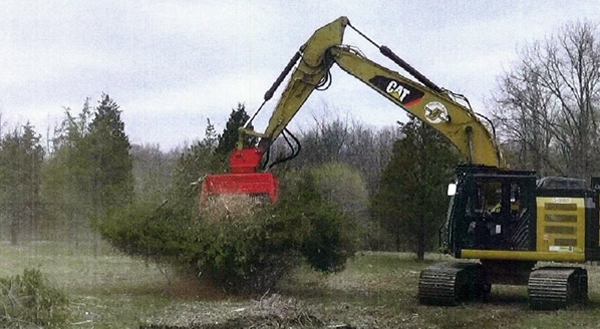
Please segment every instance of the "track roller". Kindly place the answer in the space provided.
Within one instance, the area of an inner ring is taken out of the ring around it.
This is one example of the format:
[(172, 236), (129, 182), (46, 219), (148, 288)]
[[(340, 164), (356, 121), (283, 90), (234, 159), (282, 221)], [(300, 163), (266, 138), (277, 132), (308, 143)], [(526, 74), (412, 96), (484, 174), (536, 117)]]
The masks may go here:
[(529, 302), (532, 309), (556, 309), (568, 306), (577, 303), (587, 303), (588, 299), (588, 283), (587, 270), (580, 268), (562, 267), (564, 268), (554, 267), (545, 267), (533, 271), (530, 275), (528, 285)]
[(472, 299), (485, 298), (489, 293), (491, 289), (491, 285), (487, 279), (483, 267), (477, 263), (440, 263), (429, 267), (421, 271), (419, 280), (418, 293), (419, 302), (423, 304), (436, 305), (453, 306)]

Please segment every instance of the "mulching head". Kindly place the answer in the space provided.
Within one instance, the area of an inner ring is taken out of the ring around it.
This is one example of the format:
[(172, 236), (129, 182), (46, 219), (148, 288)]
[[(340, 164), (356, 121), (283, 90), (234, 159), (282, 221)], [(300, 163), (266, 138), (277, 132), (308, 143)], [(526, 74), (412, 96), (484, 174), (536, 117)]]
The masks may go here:
[(262, 158), (263, 152), (260, 148), (248, 148), (234, 151), (230, 158), (230, 163), (231, 173), (210, 175), (206, 177), (202, 184), (201, 201), (205, 201), (208, 197), (213, 196), (239, 194), (245, 194), (257, 196), (266, 195), (273, 202), (277, 201), (278, 193), (278, 180), (272, 173), (256, 172)]

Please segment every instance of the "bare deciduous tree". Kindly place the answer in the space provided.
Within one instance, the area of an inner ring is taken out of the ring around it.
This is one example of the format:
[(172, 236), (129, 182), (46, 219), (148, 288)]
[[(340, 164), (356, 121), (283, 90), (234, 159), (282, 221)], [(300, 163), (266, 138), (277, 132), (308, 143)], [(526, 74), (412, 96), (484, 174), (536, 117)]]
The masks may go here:
[(527, 46), (521, 53), (521, 60), (510, 72), (506, 72), (499, 80), (499, 92), (495, 98), (497, 106), (492, 115), (499, 127), (504, 140), (516, 154), (516, 165), (523, 168), (534, 169), (543, 174), (555, 174), (586, 178), (597, 172), (592, 163), (599, 161), (600, 133), (598, 128), (600, 85), (600, 49), (597, 26), (589, 22), (580, 22), (567, 25), (550, 37)]
[[(300, 132), (299, 139), (303, 149), (300, 155), (291, 165), (297, 168), (309, 167), (332, 162), (338, 162), (352, 165), (360, 171), (367, 185), (369, 192), (373, 193), (377, 188), (381, 172), (390, 159), (394, 142), (399, 138), (399, 128), (391, 126), (379, 129), (375, 129), (348, 118), (320, 118), (314, 117), (315, 125), (310, 129)], [(272, 153), (276, 159), (288, 154), (287, 147), (282, 140), (278, 140)]]

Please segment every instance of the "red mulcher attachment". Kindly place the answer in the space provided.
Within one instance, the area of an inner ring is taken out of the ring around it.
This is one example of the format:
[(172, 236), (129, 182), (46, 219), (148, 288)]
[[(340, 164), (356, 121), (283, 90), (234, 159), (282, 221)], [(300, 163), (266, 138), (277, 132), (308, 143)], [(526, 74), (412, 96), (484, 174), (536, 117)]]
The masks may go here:
[(266, 173), (256, 172), (262, 158), (264, 152), (258, 148), (254, 147), (240, 150), (235, 150), (230, 157), (230, 167), (231, 173), (223, 174), (210, 175), (206, 177), (202, 185), (201, 196), (201, 201), (204, 202), (211, 195), (243, 194), (256, 195), (268, 195), (273, 204), (277, 199), (278, 195), (278, 179), (271, 173)]

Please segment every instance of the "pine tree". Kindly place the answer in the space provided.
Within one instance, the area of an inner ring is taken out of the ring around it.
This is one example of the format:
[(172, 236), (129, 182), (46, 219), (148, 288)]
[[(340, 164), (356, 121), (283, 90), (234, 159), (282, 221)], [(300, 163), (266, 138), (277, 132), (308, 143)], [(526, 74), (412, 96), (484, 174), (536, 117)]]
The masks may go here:
[(218, 137), (215, 131), (215, 126), (207, 119), (207, 126), (205, 130), (205, 136), (203, 140), (197, 141), (187, 148), (179, 158), (176, 165), (173, 177), (173, 188), (171, 192), (171, 197), (182, 206), (191, 209), (196, 207), (199, 197), (200, 182), (205, 175), (218, 173), (224, 171), (227, 165), (226, 157), (222, 154), (217, 153)]
[(134, 192), (133, 160), (130, 152), (131, 146), (124, 130), (124, 124), (121, 119), (119, 107), (108, 95), (103, 94), (96, 107), (92, 107), (87, 98), (80, 113), (72, 115), (68, 108), (65, 112), (65, 118), (60, 126), (55, 131), (52, 152), (44, 167), (44, 202), (48, 205), (47, 220), (57, 231), (69, 238), (82, 238), (87, 239), (95, 237), (91, 225), (93, 220), (103, 218), (110, 210), (120, 209), (133, 200)]
[(91, 165), (90, 169), (91, 185), (93, 189), (93, 196), (92, 201), (95, 208), (101, 213), (113, 209), (118, 209), (132, 201), (134, 188), (133, 167), (132, 157), (130, 153), (131, 145), (124, 129), (124, 123), (121, 119), (119, 107), (108, 95), (104, 94), (94, 112), (94, 117), (89, 126), (89, 132), (84, 138), (84, 145), (88, 148), (86, 152)]
[(447, 205), (446, 187), (452, 178), (452, 170), (457, 162), (457, 156), (455, 152), (441, 134), (425, 124), (413, 118), (408, 123), (402, 126), (401, 130), (404, 136), (394, 144), (392, 157), (382, 173), (380, 187), (373, 199), (372, 206), (375, 218), (393, 235), (397, 249), (404, 247), (416, 253), (418, 259), (423, 260), (425, 251), (432, 249), (439, 228), (443, 221)]
[(16, 129), (5, 136), (0, 143), (0, 181), (4, 187), (0, 193), (3, 211), (10, 220), (10, 236), (12, 244), (17, 244), (24, 226), (28, 225), (29, 231), (37, 232), (39, 225), (41, 198), (40, 190), (41, 186), (41, 171), (44, 154), (44, 150), (40, 144), (40, 135), (35, 133), (33, 126), (29, 122), (20, 129)]
[[(239, 138), (239, 128), (243, 127), (250, 117), (246, 112), (244, 104), (238, 103), (237, 109), (232, 110), (223, 133), (218, 136), (218, 145), (216, 149), (216, 153), (227, 157), (235, 148)], [(256, 138), (249, 137), (244, 140), (244, 147), (247, 147), (256, 143)], [(252, 125), (248, 128), (252, 129)]]
[(205, 137), (203, 141), (206, 146), (214, 150), (218, 145), (218, 141), (219, 137), (216, 132), (215, 126), (211, 123), (210, 119), (207, 119), (207, 126), (205, 130)]

